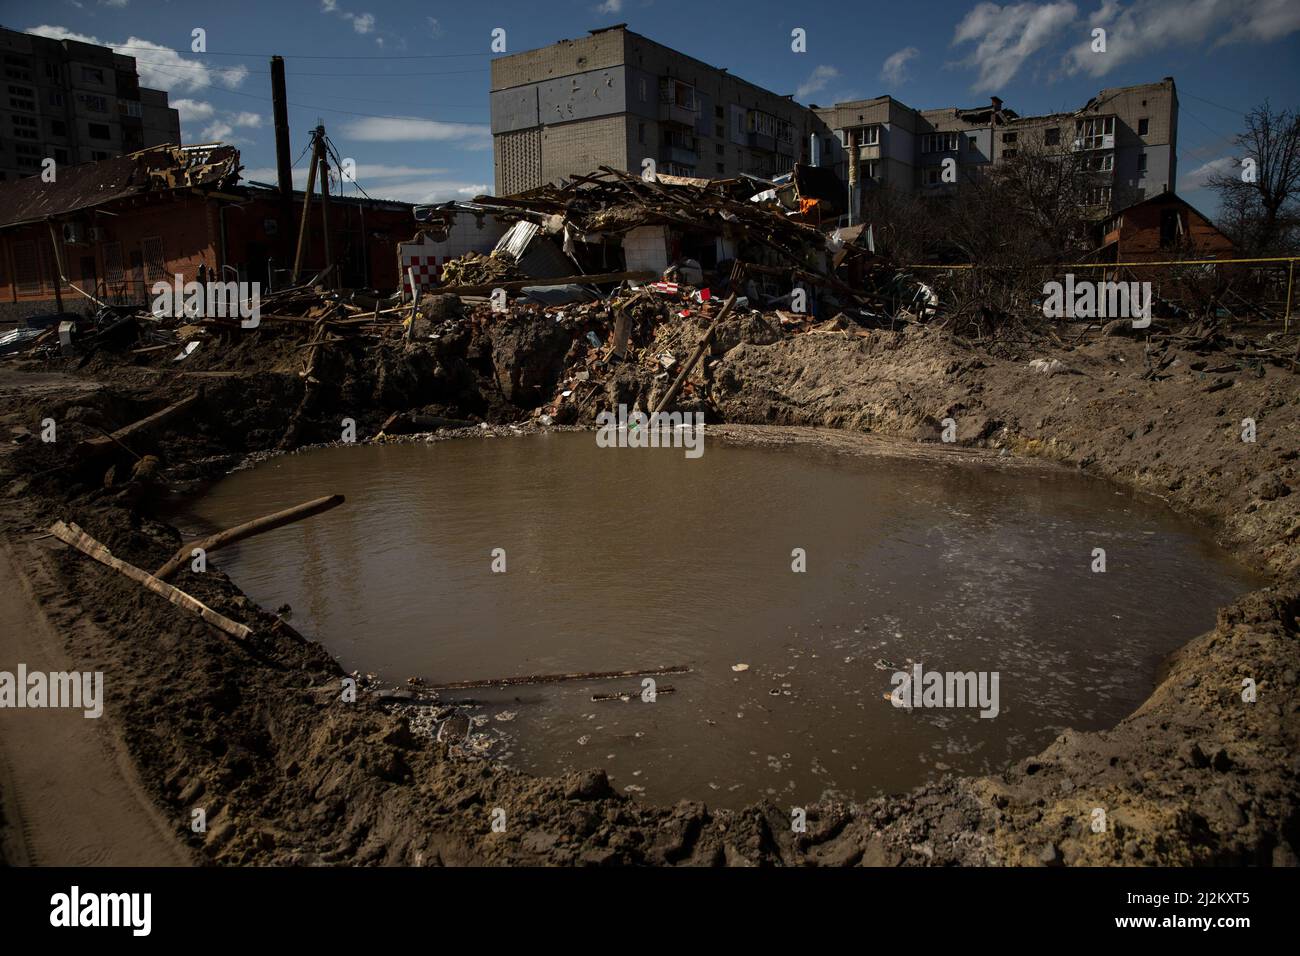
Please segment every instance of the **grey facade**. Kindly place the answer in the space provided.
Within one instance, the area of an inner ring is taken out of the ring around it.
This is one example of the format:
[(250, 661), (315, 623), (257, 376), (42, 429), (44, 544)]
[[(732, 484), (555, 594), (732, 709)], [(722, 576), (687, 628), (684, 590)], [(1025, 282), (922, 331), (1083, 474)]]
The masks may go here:
[[(543, 48), (501, 57), (492, 62), (491, 118), (497, 195), (508, 195), (606, 166), (640, 172), (649, 158), (660, 173), (721, 179), (744, 173), (770, 178), (790, 170), (794, 162), (811, 163), (811, 137), (819, 139), (817, 163), (832, 167), (856, 193), (878, 187), (933, 193), (958, 188), (978, 170), (1001, 163), (1032, 143), (1042, 148), (1079, 151), (1095, 171), (1096, 189), (1090, 193), (1098, 217), (1130, 203), (1175, 188), (1178, 104), (1174, 80), (1106, 90), (1072, 113), (1022, 117), (996, 97), (982, 107), (917, 110), (887, 95), (824, 107), (802, 105), (656, 43), (619, 25)], [(943, 181), (945, 159), (955, 160), (956, 184)]]
[(5, 94), (0, 100), (0, 182), (41, 173), (43, 159), (52, 158), (60, 166), (102, 160), (149, 147), (180, 142), (179, 112), (169, 107), (167, 92), (140, 87), (135, 59), (104, 47), (67, 40), (58, 40), (0, 29), (0, 59), (4, 72)]
[(821, 127), (815, 114), (800, 104), (642, 37), (620, 25), (536, 50), (500, 57), (492, 62), (491, 116), (498, 195), (516, 193), (605, 165), (640, 172), (649, 159), (660, 173), (722, 179), (744, 172), (768, 178), (791, 170), (795, 162), (808, 162), (810, 134)]
[[(822, 162), (835, 166), (845, 182), (856, 182), (862, 189), (883, 186), (910, 191), (942, 191), (958, 188), (979, 169), (1004, 162), (1026, 148), (1080, 152), (1097, 180), (1090, 197), (1099, 215), (1174, 188), (1176, 180), (1178, 101), (1172, 76), (1157, 83), (1104, 90), (1078, 110), (1069, 113), (1021, 117), (994, 96), (988, 105), (971, 109), (949, 108), (914, 110), (887, 96), (824, 108), (812, 107), (827, 129)], [(945, 159), (955, 160), (956, 184), (945, 182), (943, 172)]]

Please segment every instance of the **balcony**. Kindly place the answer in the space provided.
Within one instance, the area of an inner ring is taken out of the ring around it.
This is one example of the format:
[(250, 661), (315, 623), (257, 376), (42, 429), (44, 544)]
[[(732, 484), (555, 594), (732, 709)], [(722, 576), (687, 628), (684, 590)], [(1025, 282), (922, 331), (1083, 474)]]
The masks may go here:
[(665, 77), (660, 79), (660, 105), (658, 118), (662, 121), (694, 128), (697, 122), (699, 113), (699, 101), (695, 89), (691, 86), (669, 77)]
[(699, 161), (698, 153), (695, 149), (679, 146), (665, 145), (661, 148), (660, 159), (661, 163), (669, 163), (694, 167)]

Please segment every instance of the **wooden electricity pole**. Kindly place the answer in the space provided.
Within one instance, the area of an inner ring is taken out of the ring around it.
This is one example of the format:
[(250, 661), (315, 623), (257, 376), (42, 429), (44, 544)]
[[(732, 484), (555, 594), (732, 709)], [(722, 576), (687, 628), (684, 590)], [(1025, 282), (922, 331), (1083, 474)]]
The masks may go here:
[(318, 165), (324, 170), (324, 126), (317, 126), (312, 134), (313, 151), (308, 170), (308, 175), (293, 270), (293, 281), (296, 285), (300, 279), (307, 242), (307, 234), (312, 196), (314, 191)]

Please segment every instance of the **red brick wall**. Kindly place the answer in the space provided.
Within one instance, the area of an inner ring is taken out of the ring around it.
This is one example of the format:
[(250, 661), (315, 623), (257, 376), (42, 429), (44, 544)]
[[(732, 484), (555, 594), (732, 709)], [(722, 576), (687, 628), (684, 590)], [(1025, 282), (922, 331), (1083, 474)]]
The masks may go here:
[[(152, 284), (160, 279), (146, 268), (145, 239), (160, 240), (166, 282), (179, 273), (186, 281), (196, 278), (200, 263), (218, 271), (223, 263), (235, 266), (246, 281), (267, 281), (267, 260), (277, 269), (292, 268), (302, 206), (300, 198), (287, 209), (274, 197), (260, 197), (242, 205), (192, 195), (169, 195), (134, 199), (105, 208), (116, 215), (92, 212), (82, 217), (101, 231), (99, 240), (75, 244), (59, 243), (66, 276), (91, 294), (102, 295), (108, 275), (107, 261), (112, 249), (119, 249), (125, 278), (108, 290), (108, 297), (128, 301), (150, 301)], [(331, 255), (341, 265), (344, 286), (367, 285), (389, 293), (398, 287), (397, 243), (411, 239), (417, 228), (409, 209), (366, 208), (363, 219), (359, 206), (333, 203), (329, 215)], [(56, 271), (48, 227), (38, 224), (0, 231), (0, 305), (30, 306), (29, 313), (54, 310)], [(303, 271), (313, 275), (325, 265), (321, 204), (315, 199), (311, 211)], [(19, 290), (17, 260), (24, 256), (36, 266), (40, 281), (32, 288)], [(62, 288), (64, 310), (81, 312), (90, 303), (65, 284)], [(223, 218), (225, 230), (225, 263), (221, 261)]]
[[(108, 280), (107, 258), (118, 249), (124, 278), (109, 289), (137, 299), (152, 297), (149, 290), (155, 280), (170, 279), (178, 273), (189, 279), (195, 278), (200, 263), (216, 266), (216, 236), (208, 202), (201, 197), (173, 195), (136, 199), (108, 208), (117, 215), (90, 213), (84, 219), (100, 232), (98, 240), (79, 243), (63, 243), (60, 224), (54, 224), (66, 278), (92, 294), (103, 294)], [(49, 229), (44, 223), (0, 231), (0, 303), (53, 302), (57, 272)], [(19, 288), (18, 258), (33, 251), (39, 259), (39, 283), (33, 288)], [(146, 267), (146, 240), (159, 240), (162, 258), (162, 275)], [(80, 311), (89, 303), (65, 283), (60, 287), (66, 311)]]
[[(1178, 202), (1149, 202), (1122, 212), (1122, 225), (1106, 235), (1105, 242), (1119, 240), (1118, 261), (1167, 260), (1174, 252), (1187, 253), (1186, 240), (1190, 239), (1193, 254), (1199, 257), (1230, 258), (1235, 250), (1232, 243), (1198, 212)], [(1171, 248), (1161, 244), (1162, 219), (1166, 211), (1175, 211), (1182, 216), (1184, 234)]]

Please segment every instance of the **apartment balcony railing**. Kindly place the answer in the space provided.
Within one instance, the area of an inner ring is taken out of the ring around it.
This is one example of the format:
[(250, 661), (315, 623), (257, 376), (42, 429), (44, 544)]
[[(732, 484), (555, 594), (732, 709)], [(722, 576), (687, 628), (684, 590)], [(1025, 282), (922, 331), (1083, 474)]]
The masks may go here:
[(684, 107), (672, 102), (660, 102), (659, 120), (674, 123), (694, 128), (698, 118), (698, 109), (693, 107)]

